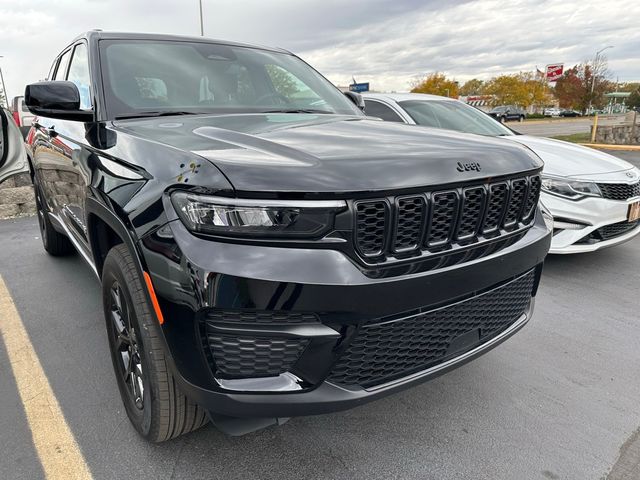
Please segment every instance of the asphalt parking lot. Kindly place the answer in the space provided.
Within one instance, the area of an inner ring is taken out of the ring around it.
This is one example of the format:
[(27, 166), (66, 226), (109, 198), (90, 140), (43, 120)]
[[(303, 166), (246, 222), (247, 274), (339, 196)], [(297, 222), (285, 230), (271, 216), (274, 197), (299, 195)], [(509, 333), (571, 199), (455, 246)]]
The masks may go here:
[[(162, 445), (149, 445), (137, 436), (123, 411), (110, 361), (101, 309), (99, 283), (78, 255), (60, 259), (47, 256), (42, 249), (35, 217), (0, 222), (0, 276), (4, 280), (66, 421), (94, 478), (169, 478), (344, 479), (376, 478), (427, 479), (640, 479), (640, 341), (640, 298), (640, 238), (610, 250), (579, 256), (556, 256), (548, 258), (536, 304), (536, 316), (523, 331), (484, 357), (431, 382), (374, 403), (340, 414), (293, 419), (283, 426), (236, 438), (226, 437), (211, 426)], [(30, 479), (44, 476), (4, 343), (0, 343), (0, 479)], [(615, 153), (640, 165), (640, 153)]]

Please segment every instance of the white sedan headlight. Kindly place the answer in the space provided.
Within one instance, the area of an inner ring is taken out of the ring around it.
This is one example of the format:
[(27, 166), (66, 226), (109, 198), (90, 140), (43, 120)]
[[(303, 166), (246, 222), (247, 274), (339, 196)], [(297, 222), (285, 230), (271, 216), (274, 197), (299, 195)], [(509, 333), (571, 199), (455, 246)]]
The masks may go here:
[(546, 176), (543, 175), (542, 180), (542, 191), (572, 200), (579, 200), (587, 196), (601, 197), (602, 195), (599, 188), (596, 183), (578, 181)]

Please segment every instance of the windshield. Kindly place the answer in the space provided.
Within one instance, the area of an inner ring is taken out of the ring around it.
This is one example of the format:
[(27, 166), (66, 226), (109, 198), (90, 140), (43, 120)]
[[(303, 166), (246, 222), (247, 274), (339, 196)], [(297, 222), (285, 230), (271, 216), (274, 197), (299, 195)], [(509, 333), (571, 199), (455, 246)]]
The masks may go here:
[(102, 40), (100, 46), (103, 80), (108, 114), (111, 118), (180, 113), (219, 113), (300, 112), (360, 115), (360, 111), (341, 92), (309, 66), (293, 55), (252, 48), (198, 42), (142, 40)]
[(435, 101), (416, 100), (399, 102), (400, 106), (405, 110), (418, 125), (433, 127), (489, 136), (501, 136), (514, 135), (511, 131), (484, 113), (459, 101), (449, 101), (445, 100)]

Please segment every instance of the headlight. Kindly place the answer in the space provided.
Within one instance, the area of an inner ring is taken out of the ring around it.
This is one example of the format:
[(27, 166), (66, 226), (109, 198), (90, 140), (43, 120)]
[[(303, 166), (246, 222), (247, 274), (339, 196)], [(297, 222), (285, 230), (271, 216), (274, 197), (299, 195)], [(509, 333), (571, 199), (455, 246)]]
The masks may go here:
[(602, 196), (599, 188), (595, 183), (569, 180), (543, 176), (542, 181), (542, 190), (547, 192), (553, 194), (573, 200), (578, 200), (586, 196), (595, 196), (600, 197)]
[(316, 238), (333, 229), (335, 214), (347, 208), (345, 201), (309, 201), (230, 199), (230, 198), (199, 195), (186, 192), (174, 192), (171, 196), (172, 203), (178, 215), (187, 228), (195, 232), (201, 233), (239, 237), (241, 236), (263, 238), (287, 238), (291, 237)]

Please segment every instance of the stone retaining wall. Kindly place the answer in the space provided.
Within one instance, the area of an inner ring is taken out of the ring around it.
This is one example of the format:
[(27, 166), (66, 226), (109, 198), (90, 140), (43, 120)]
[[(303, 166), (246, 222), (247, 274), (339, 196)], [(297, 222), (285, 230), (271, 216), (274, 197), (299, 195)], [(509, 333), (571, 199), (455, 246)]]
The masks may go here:
[(0, 219), (18, 216), (34, 214), (36, 210), (32, 184), (29, 173), (22, 173), (11, 176), (0, 184)]
[(628, 145), (640, 145), (640, 124), (634, 125), (624, 125), (602, 126), (598, 126), (595, 138), (595, 143), (605, 144)]

